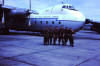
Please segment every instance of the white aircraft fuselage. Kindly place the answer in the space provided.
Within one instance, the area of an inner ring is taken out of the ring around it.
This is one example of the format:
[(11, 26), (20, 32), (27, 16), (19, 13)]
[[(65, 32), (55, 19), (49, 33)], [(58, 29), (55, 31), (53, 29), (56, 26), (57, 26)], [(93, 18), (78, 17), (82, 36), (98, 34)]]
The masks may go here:
[(39, 31), (44, 30), (46, 26), (50, 26), (50, 25), (54, 28), (56, 26), (58, 26), (58, 28), (62, 26), (65, 27), (71, 28), (76, 31), (80, 29), (80, 28), (84, 26), (85, 22), (85, 18), (82, 13), (81, 13), (77, 10), (72, 7), (74, 6), (67, 4), (63, 4), (59, 5), (52, 7), (42, 10), (39, 11), (39, 14), (31, 14), (29, 18), (30, 18), (29, 24), (33, 29), (33, 31)]

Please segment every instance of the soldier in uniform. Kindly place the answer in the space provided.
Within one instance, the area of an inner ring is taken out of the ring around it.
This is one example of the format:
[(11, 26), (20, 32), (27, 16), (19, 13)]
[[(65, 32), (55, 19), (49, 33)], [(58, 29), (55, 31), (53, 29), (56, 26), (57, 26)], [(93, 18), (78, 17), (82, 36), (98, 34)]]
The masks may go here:
[(56, 26), (53, 32), (53, 44), (56, 45), (56, 43), (58, 35), (58, 30), (57, 26)]
[(49, 34), (49, 31), (47, 26), (44, 31), (44, 45), (48, 45), (49, 43), (49, 36), (48, 38)]
[(64, 45), (68, 45), (66, 44), (67, 42), (69, 37), (68, 34), (68, 28), (66, 27), (64, 31)]
[(50, 26), (49, 29), (49, 43), (51, 46), (52, 42), (53, 34), (52, 26)]
[(73, 32), (74, 33), (71, 27), (68, 32), (69, 36), (70, 46), (74, 47), (73, 43), (74, 44)]
[(59, 46), (61, 41), (62, 41), (62, 45), (64, 45), (64, 30), (62, 26), (61, 26), (59, 30), (59, 40), (58, 38)]

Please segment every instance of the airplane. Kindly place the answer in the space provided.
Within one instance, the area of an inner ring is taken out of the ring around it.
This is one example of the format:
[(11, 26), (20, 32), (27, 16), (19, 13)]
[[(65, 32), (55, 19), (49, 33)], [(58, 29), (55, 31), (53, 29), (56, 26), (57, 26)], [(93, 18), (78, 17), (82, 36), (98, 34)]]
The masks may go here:
[(27, 31), (40, 32), (46, 29), (44, 28), (47, 26), (52, 26), (54, 30), (55, 25), (56, 27), (57, 25), (59, 29), (61, 26), (71, 28), (75, 31), (78, 31), (84, 26), (85, 22), (85, 16), (79, 11), (75, 9), (72, 5), (68, 4), (61, 4), (59, 5), (55, 5), (57, 6), (47, 8), (39, 11), (39, 12), (32, 10), (31, 11), (27, 9), (28, 10), (23, 9), (10, 7), (4, 6), (2, 6), (2, 8), (5, 14), (4, 13), (5, 18), (5, 22), (4, 20), (6, 26), (8, 29), (8, 30), (12, 29), (11, 30)]
[(37, 30), (42, 30), (40, 29), (44, 30), (46, 26), (52, 25), (53, 27), (58, 26), (58, 28), (61, 26), (71, 28), (75, 31), (78, 31), (79, 30), (84, 26), (85, 22), (85, 15), (84, 17), (82, 13), (81, 13), (72, 6), (73, 5), (67, 4), (59, 4), (61, 5), (57, 5), (53, 7), (52, 7), (42, 10), (39, 11), (39, 14), (31, 14), (30, 16), (31, 26)]

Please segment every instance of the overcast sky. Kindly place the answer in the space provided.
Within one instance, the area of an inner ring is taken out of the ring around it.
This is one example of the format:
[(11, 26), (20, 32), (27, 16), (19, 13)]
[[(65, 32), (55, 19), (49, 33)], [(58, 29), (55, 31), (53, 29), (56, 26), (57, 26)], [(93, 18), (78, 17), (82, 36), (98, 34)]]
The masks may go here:
[[(88, 18), (95, 21), (100, 21), (100, 0), (63, 0), (65, 4), (66, 3), (73, 5), (77, 10), (78, 10), (82, 12), (86, 17), (87, 18)], [(45, 8), (53, 6), (58, 4), (62, 4), (61, 3), (62, 0), (31, 0), (32, 2), (31, 1), (32, 5), (32, 9), (35, 10), (45, 9)], [(29, 0), (5, 0), (5, 5), (7, 5), (16, 7), (25, 8), (29, 9)]]

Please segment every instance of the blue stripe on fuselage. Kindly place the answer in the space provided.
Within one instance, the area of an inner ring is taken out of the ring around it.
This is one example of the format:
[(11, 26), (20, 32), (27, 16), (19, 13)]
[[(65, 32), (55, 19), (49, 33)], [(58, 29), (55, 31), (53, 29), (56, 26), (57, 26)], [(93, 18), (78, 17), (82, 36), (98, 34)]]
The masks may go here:
[(58, 20), (58, 18), (29, 18), (32, 19), (55, 19), (57, 21), (66, 21), (77, 22), (86, 22), (84, 21), (80, 21), (68, 20)]

